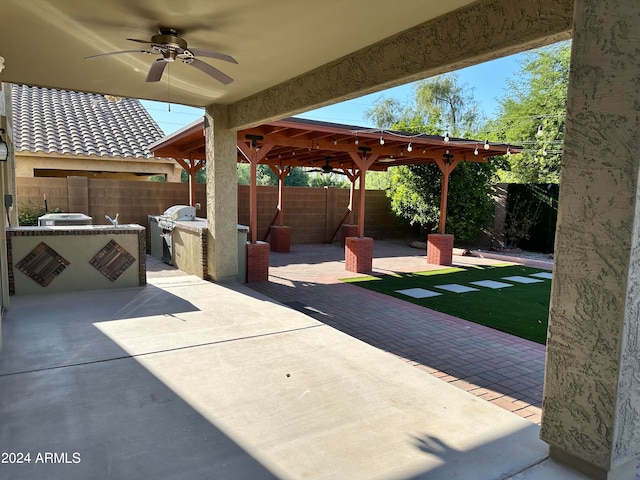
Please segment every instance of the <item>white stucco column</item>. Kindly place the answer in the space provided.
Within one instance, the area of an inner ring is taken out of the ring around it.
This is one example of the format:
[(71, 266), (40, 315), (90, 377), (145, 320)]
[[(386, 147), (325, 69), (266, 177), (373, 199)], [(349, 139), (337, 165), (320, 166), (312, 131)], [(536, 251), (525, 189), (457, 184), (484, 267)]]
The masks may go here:
[(541, 438), (549, 444), (552, 458), (566, 462), (593, 478), (612, 479), (635, 479), (636, 459), (640, 452), (640, 199), (638, 178), (640, 159), (640, 81), (640, 11), (636, 0), (576, 0), (564, 154), (561, 181), (555, 254), (556, 260), (552, 290)]
[(217, 105), (211, 105), (206, 108), (205, 119), (206, 152), (207, 164), (207, 213), (208, 225), (207, 248), (207, 270), (211, 279), (218, 282), (231, 280), (235, 279), (238, 272), (237, 209), (237, 131), (227, 129), (227, 110), (225, 106)]

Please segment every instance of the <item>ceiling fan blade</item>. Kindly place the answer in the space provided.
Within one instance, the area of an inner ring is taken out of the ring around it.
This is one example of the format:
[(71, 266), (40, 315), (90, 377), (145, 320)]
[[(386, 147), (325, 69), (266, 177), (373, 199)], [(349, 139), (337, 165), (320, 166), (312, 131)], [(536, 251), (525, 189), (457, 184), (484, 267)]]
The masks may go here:
[(118, 51), (99, 54), (86, 57), (83, 59), (92, 59), (100, 57), (114, 55), (118, 54), (135, 53), (153, 54), (155, 53), (150, 51), (144, 50), (127, 50), (123, 51)]
[(188, 64), (193, 66), (199, 69), (222, 83), (226, 85), (234, 81), (233, 79), (222, 72), (216, 68), (211, 66), (208, 64), (195, 58), (189, 59)]
[(210, 50), (199, 48), (189, 48), (188, 50), (195, 56), (205, 57), (217, 59), (225, 61), (236, 64), (239, 64), (234, 58), (228, 55), (218, 52)]
[(154, 61), (151, 66), (146, 79), (147, 82), (156, 82), (160, 80), (167, 64), (167, 62), (162, 58), (161, 58)]
[(141, 43), (150, 44), (152, 43), (148, 40), (144, 40), (138, 39), (127, 38), (126, 40)]

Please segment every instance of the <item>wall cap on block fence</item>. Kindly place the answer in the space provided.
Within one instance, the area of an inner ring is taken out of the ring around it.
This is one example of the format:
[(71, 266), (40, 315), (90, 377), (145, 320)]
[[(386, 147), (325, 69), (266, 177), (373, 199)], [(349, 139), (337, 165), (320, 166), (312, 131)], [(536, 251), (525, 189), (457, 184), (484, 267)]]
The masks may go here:
[(372, 270), (373, 248), (373, 238), (369, 237), (347, 237), (345, 240), (345, 270), (358, 273), (370, 273)]
[(448, 234), (429, 234), (427, 237), (427, 263), (437, 265), (449, 266), (453, 263), (452, 261), (454, 240), (454, 235)]

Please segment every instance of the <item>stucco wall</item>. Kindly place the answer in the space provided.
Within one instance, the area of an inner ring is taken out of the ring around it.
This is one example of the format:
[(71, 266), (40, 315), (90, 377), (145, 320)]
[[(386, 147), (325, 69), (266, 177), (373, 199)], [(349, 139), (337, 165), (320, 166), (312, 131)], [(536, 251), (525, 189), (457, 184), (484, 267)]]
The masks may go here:
[[(139, 174), (154, 175), (166, 175), (169, 182), (179, 182), (182, 168), (173, 160), (159, 159), (143, 159), (112, 157), (97, 157), (66, 155), (36, 154), (28, 152), (18, 152), (16, 156), (16, 177), (48, 176), (63, 177), (71, 175), (86, 175), (92, 178), (104, 178), (128, 180), (146, 180), (147, 176)], [(46, 174), (38, 175), (36, 170), (47, 170)]]
[(206, 276), (206, 266), (205, 261), (206, 245), (203, 245), (203, 231), (206, 235), (206, 230), (198, 229), (188, 230), (178, 226), (172, 231), (173, 245), (173, 259), (174, 265), (184, 272), (203, 278)]
[[(53, 228), (46, 231), (39, 229), (27, 229), (36, 231), (34, 235), (21, 235), (27, 228), (17, 228), (14, 236), (9, 230), (11, 238), (9, 254), (10, 262), (10, 272), (13, 276), (16, 295), (23, 295), (106, 288), (116, 288), (140, 286), (139, 242), (140, 236), (137, 230), (119, 234), (105, 233), (98, 231), (93, 234), (59, 234)], [(40, 243), (44, 243), (69, 262), (68, 266), (46, 286), (42, 286), (17, 268), (17, 264), (33, 251)], [(88, 262), (112, 239), (136, 259), (128, 268), (113, 282)], [(67, 233), (71, 230), (65, 229)]]

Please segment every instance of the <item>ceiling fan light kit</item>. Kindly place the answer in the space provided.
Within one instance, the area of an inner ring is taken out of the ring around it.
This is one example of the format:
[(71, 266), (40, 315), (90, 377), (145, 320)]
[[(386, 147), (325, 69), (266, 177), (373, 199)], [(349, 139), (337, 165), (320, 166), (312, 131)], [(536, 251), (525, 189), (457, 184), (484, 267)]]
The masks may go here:
[(129, 53), (140, 53), (161, 56), (152, 63), (146, 78), (146, 82), (156, 82), (160, 80), (167, 64), (179, 60), (186, 64), (194, 67), (225, 85), (230, 84), (234, 79), (218, 69), (204, 62), (196, 57), (212, 58), (236, 64), (238, 63), (233, 57), (216, 51), (199, 48), (193, 48), (189, 49), (187, 41), (181, 37), (176, 29), (168, 28), (160, 28), (159, 33), (152, 36), (149, 41), (145, 40), (127, 38), (128, 41), (149, 44), (151, 50), (126, 50), (106, 53), (85, 57), (85, 59), (93, 59), (105, 56)]

